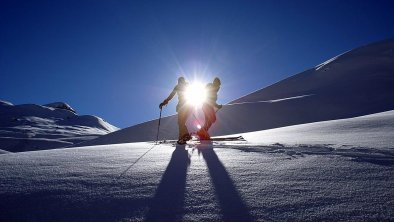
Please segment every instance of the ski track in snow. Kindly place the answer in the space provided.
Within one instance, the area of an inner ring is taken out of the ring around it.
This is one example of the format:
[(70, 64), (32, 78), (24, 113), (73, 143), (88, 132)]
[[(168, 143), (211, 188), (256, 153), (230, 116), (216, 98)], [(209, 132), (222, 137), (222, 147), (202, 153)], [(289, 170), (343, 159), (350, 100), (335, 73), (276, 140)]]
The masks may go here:
[(394, 153), (392, 149), (379, 149), (355, 147), (334, 148), (330, 145), (296, 146), (288, 147), (281, 144), (273, 144), (269, 146), (251, 145), (244, 141), (240, 142), (225, 141), (199, 145), (187, 145), (186, 149), (170, 144), (136, 143), (17, 153), (0, 155), (0, 199), (0, 220), (49, 221), (157, 221), (158, 219), (168, 221), (268, 221), (375, 220), (391, 220), (394, 216), (394, 179), (393, 175)]

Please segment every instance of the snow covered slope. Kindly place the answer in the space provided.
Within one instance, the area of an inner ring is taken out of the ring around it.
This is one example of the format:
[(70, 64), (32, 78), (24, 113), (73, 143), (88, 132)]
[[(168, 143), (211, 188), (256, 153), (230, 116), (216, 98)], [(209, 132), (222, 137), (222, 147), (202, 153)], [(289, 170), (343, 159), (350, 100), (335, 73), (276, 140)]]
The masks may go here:
[(102, 119), (98, 117), (87, 115), (79, 116), (68, 104), (59, 102), (42, 106), (33, 104), (13, 105), (10, 102), (0, 101), (0, 148), (8, 151), (15, 152), (31, 150), (46, 149), (56, 148), (69, 146), (76, 143), (93, 139), (105, 134), (118, 130), (118, 128), (113, 126)]
[[(210, 131), (211, 135), (222, 135), (256, 131), (306, 123), (329, 120), (348, 118), (386, 111), (394, 110), (394, 38), (384, 41), (361, 47), (339, 55), (313, 68), (233, 101), (217, 112), (218, 119)], [(137, 141), (150, 141), (156, 139), (158, 120), (153, 120), (118, 131), (83, 144), (89, 145), (132, 142)], [(176, 139), (178, 134), (177, 123), (177, 115), (161, 119), (160, 134), (160, 139)], [(205, 121), (198, 113), (195, 119), (194, 115), (189, 118), (188, 124), (190, 132), (197, 131), (196, 125)]]
[(385, 112), (358, 117), (353, 118), (327, 121), (304, 124), (273, 129), (253, 132), (242, 134), (242, 135), (248, 142), (260, 144), (271, 145), (273, 144), (287, 146), (302, 146), (303, 144), (314, 145), (322, 145), (336, 147), (347, 147), (390, 148), (394, 149), (394, 110)]
[(394, 217), (394, 179), (393, 175), (394, 159), (394, 150), (376, 149), (334, 149), (322, 146), (312, 146), (300, 152), (298, 147), (266, 146), (244, 143), (221, 142), (194, 146), (175, 147), (170, 144), (135, 143), (26, 152), (0, 155), (0, 221), (183, 221), (364, 221), (392, 221)]

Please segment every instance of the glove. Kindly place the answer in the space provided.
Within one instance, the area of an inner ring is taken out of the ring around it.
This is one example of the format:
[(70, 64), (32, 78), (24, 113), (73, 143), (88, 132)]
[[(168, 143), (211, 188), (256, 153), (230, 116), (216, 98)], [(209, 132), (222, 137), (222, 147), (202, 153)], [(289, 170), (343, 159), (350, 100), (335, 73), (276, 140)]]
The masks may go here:
[(159, 107), (161, 110), (163, 106), (167, 105), (168, 101), (166, 100), (165, 100), (161, 103), (160, 103)]

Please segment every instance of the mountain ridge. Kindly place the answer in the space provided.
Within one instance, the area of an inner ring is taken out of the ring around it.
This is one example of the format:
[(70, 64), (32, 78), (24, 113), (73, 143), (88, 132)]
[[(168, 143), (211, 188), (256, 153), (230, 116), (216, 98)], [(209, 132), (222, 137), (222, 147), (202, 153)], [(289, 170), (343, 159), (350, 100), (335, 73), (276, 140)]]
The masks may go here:
[(66, 147), (81, 142), (97, 138), (99, 136), (118, 130), (118, 128), (105, 121), (100, 117), (89, 115), (78, 115), (74, 109), (66, 103), (62, 102), (57, 102), (44, 105), (28, 104), (13, 105), (12, 103), (5, 101), (0, 101), (0, 149), (12, 152), (28, 151), (44, 149), (50, 149)]

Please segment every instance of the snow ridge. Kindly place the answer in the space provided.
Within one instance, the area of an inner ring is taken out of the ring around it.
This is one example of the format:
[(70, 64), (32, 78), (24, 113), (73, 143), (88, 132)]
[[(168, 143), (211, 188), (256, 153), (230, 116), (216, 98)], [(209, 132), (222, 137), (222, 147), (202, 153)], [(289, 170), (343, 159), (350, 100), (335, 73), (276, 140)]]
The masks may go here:
[(53, 103), (52, 103), (44, 105), (45, 106), (55, 108), (61, 109), (68, 110), (74, 113), (76, 113), (76, 112), (71, 106), (66, 103), (62, 102), (55, 102)]
[(2, 101), (0, 104), (0, 140), (1, 148), (8, 151), (15, 152), (45, 149), (50, 149), (69, 146), (81, 142), (97, 138), (99, 136), (118, 130), (118, 128), (98, 117), (89, 115), (78, 115), (72, 107), (65, 103), (61, 102), (51, 103), (43, 106), (32, 104), (12, 105), (11, 103)]

